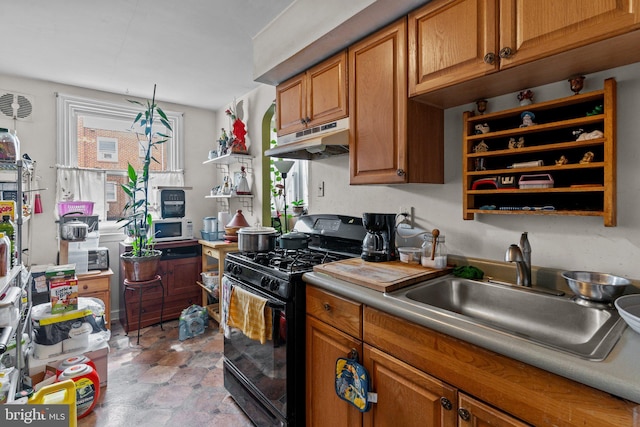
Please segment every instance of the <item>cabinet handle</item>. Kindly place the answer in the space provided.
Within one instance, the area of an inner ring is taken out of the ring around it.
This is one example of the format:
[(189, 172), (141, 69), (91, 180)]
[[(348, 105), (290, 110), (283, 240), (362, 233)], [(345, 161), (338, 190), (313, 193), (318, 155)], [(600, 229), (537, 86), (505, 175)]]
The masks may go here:
[(509, 47), (503, 47), (499, 52), (499, 57), (502, 58), (510, 58), (513, 54), (513, 52), (511, 48)]
[(405, 174), (405, 173), (404, 169), (398, 169), (396, 173), (397, 173), (398, 176), (404, 176)]
[(495, 54), (494, 52), (490, 52), (486, 54), (483, 59), (486, 64), (493, 65), (495, 62)]
[(331, 307), (329, 303), (323, 303), (323, 306), (324, 310), (328, 312), (331, 311)]
[(305, 124), (309, 124), (311, 120), (309, 117), (306, 117), (305, 122)]
[(84, 284), (86, 285), (83, 285), (83, 290), (88, 290), (88, 285)]
[(441, 397), (440, 400), (440, 402), (442, 406), (445, 410), (451, 410), (453, 407), (452, 402), (448, 399), (445, 397)]
[(469, 421), (471, 417), (471, 415), (469, 411), (463, 408), (459, 408), (461, 409), (458, 409), (458, 414), (460, 418), (464, 421)]
[(306, 118), (301, 118), (300, 121), (301, 124), (304, 125), (306, 124), (305, 119)]

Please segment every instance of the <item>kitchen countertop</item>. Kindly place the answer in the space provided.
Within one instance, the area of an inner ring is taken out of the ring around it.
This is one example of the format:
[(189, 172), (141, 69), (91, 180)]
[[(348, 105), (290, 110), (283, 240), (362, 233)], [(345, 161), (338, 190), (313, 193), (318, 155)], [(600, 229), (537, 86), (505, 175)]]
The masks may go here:
[(536, 344), (525, 339), (516, 337), (490, 328), (472, 324), (443, 312), (427, 310), (421, 310), (410, 304), (387, 296), (383, 293), (320, 273), (305, 273), (303, 277), (306, 282), (318, 287), (362, 303), (417, 324), (476, 345), (514, 359), (640, 404), (640, 365), (637, 361), (640, 354), (640, 334), (635, 333), (631, 328), (626, 327), (620, 339), (604, 361), (590, 361)]

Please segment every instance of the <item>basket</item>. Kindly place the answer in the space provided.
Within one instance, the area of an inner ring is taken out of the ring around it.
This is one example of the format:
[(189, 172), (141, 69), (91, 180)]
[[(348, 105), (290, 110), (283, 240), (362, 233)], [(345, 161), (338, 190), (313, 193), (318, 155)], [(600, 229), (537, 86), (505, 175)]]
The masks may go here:
[(93, 211), (94, 202), (90, 201), (66, 201), (62, 202), (57, 202), (58, 214), (62, 216), (69, 213), (77, 213), (83, 215), (92, 215)]

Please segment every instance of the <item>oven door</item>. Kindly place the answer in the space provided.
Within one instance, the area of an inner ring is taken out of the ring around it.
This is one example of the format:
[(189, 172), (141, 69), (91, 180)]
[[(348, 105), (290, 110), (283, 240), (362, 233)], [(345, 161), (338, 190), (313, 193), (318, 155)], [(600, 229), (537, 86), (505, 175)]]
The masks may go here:
[[(267, 299), (266, 306), (270, 308), (272, 324), (271, 338), (262, 345), (259, 340), (249, 339), (241, 330), (230, 327), (224, 338), (224, 350), (225, 364), (230, 365), (225, 372), (225, 386), (240, 382), (241, 387), (233, 387), (229, 391), (241, 407), (253, 418), (251, 412), (257, 408), (250, 410), (244, 406), (243, 402), (250, 401), (251, 407), (260, 406), (275, 415), (274, 410), (279, 414), (278, 418), (286, 419), (287, 407), (287, 312), (292, 305), (268, 295), (260, 290), (225, 275), (223, 281), (230, 281), (232, 286), (238, 286), (247, 291)], [(227, 374), (232, 374), (234, 378), (226, 379)], [(283, 425), (279, 422), (273, 425)]]

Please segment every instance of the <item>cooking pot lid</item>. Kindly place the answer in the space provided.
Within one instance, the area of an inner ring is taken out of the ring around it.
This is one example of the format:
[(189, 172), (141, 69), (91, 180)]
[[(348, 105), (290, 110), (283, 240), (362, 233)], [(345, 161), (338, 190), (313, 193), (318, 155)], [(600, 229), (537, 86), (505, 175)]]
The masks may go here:
[(228, 224), (226, 224), (226, 227), (248, 227), (249, 225), (244, 216), (242, 213), (242, 210), (237, 210), (235, 215), (234, 216)]
[(259, 226), (256, 226), (252, 227), (245, 227), (241, 228), (236, 232), (239, 234), (269, 234), (276, 233), (276, 229), (272, 227)]
[(281, 239), (290, 240), (307, 240), (310, 238), (307, 234), (299, 232), (291, 232), (285, 234), (281, 236)]

